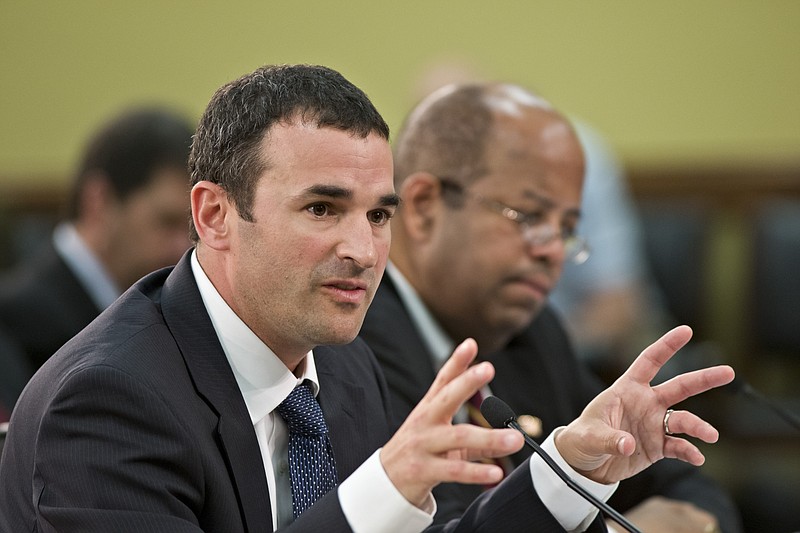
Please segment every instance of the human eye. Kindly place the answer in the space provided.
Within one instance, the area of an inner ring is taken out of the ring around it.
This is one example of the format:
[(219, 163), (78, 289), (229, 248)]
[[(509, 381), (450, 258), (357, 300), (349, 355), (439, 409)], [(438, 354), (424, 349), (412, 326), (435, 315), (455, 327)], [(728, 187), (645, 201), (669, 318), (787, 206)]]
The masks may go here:
[(561, 228), (561, 233), (564, 239), (568, 239), (573, 238), (577, 235), (577, 230), (578, 220), (571, 220), (562, 221)]
[(529, 226), (535, 226), (540, 224), (547, 219), (547, 214), (546, 210), (536, 210), (534, 211), (523, 212), (521, 211), (517, 211), (519, 214), (518, 221), (523, 224)]
[(383, 209), (379, 209), (368, 212), (368, 217), (369, 221), (374, 225), (379, 226), (383, 226), (388, 223), (394, 214), (393, 210)]
[(332, 215), (333, 211), (330, 205), (326, 203), (320, 202), (309, 205), (305, 210), (316, 218), (323, 218)]

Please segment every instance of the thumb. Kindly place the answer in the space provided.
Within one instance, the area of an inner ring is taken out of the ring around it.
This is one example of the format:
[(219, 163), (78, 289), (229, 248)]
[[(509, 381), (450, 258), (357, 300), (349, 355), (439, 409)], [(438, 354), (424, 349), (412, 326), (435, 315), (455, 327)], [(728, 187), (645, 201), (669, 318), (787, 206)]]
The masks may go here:
[(582, 472), (592, 471), (600, 467), (611, 458), (620, 456), (629, 457), (634, 453), (636, 445), (635, 438), (628, 432), (607, 427), (601, 428), (596, 427), (588, 431), (581, 431), (571, 424), (556, 435), (556, 446), (563, 458), (575, 469)]
[(634, 437), (628, 432), (617, 430), (618, 431), (613, 431), (609, 438), (612, 448), (608, 453), (612, 455), (619, 455), (627, 457), (631, 456), (635, 452), (636, 445)]
[(605, 426), (596, 427), (589, 434), (589, 438), (584, 437), (579, 445), (587, 456), (598, 458), (610, 456), (614, 457), (619, 456), (629, 457), (634, 453), (636, 445), (634, 437), (626, 431)]

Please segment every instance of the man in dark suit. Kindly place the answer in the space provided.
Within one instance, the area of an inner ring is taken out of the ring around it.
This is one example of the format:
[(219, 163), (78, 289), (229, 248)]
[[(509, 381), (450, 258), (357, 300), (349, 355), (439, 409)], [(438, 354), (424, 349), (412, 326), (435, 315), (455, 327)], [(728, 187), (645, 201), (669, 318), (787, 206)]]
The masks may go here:
[[(190, 159), (193, 248), (176, 265), (147, 275), (46, 362), (26, 387), (13, 414), (0, 467), (0, 531), (270, 531), (285, 527), (300, 531), (419, 531), (430, 525), (435, 507), (430, 490), (440, 482), (498, 484), (503, 473), (498, 466), (471, 461), (515, 453), (523, 444), (519, 433), (450, 423), (459, 406), (494, 376), (491, 363), (472, 364), (478, 347), (469, 339), (457, 347), (419, 404), (390, 439), (388, 392), (373, 353), (356, 336), (388, 260), (391, 218), (396, 206), (387, 126), (364, 93), (329, 68), (298, 65), (261, 68), (222, 87), (212, 99), (198, 127)], [(662, 424), (667, 406), (734, 378), (730, 367), (709, 368), (665, 386), (648, 385), (657, 370), (690, 336), (689, 328), (679, 328), (662, 338), (631, 366), (629, 377), (597, 396), (589, 410), (553, 438), (552, 450), (606, 498), (617, 482), (667, 455), (698, 464), (704, 458), (688, 440), (664, 435)], [(529, 461), (444, 528), (451, 531), (562, 530), (537, 488), (536, 461)], [(675, 412), (670, 428), (711, 442), (718, 437), (713, 427), (688, 413)], [(593, 520), (590, 510), (572, 512), (582, 529)]]
[(0, 281), (0, 324), (4, 324), (27, 357), (34, 371), (69, 339), (83, 328), (137, 280), (155, 269), (174, 264), (190, 245), (187, 228), (188, 210), (187, 163), (193, 129), (187, 119), (171, 110), (154, 107), (141, 107), (126, 110), (103, 125), (87, 144), (69, 193), (65, 220), (56, 227), (51, 237), (30, 257), (19, 264)]
[[(556, 285), (565, 260), (586, 258), (589, 250), (575, 233), (580, 211), (584, 161), (580, 143), (567, 120), (539, 97), (515, 85), (483, 83), (448, 86), (428, 96), (411, 112), (395, 142), (395, 186), (404, 201), (393, 221), (391, 263), (360, 331), (383, 367), (398, 419), (402, 419), (421, 398), (454, 341), (467, 337), (475, 337), (481, 350), (479, 358), (493, 362), (497, 374), (485, 393), (496, 394), (522, 415), (537, 441), (576, 417), (603, 386), (576, 357), (560, 321), (546, 304), (548, 292)], [(663, 461), (622, 484), (611, 501), (646, 531), (710, 531), (719, 523), (724, 531), (736, 532), (741, 529), (736, 509), (728, 495), (695, 468), (677, 461)], [(439, 503), (438, 521), (460, 513), (480, 492), (479, 486), (441, 486), (434, 492)], [(516, 466), (531, 454), (527, 448), (512, 458)]]

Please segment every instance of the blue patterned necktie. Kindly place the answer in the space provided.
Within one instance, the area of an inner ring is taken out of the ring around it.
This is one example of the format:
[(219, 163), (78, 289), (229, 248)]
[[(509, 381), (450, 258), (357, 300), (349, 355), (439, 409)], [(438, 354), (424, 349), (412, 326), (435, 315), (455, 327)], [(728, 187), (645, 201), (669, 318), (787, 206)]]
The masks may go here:
[(335, 462), (326, 424), (320, 406), (305, 382), (295, 388), (285, 400), (277, 407), (277, 411), (287, 424), (289, 431), (289, 465), (294, 517), (296, 518), (315, 502), (336, 486), (337, 482)]

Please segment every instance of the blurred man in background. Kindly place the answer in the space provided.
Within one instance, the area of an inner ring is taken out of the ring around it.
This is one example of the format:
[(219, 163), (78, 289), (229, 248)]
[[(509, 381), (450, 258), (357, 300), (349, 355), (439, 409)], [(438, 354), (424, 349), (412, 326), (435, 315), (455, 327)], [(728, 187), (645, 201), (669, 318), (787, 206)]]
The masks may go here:
[(69, 193), (65, 220), (56, 227), (52, 236), (33, 256), (20, 263), (0, 281), (0, 324), (13, 336), (12, 340), (24, 353), (33, 372), (59, 348), (93, 319), (139, 278), (155, 269), (175, 263), (190, 245), (188, 228), (189, 194), (187, 164), (193, 130), (192, 122), (170, 110), (153, 107), (129, 109), (101, 127), (90, 140), (83, 155)]
[[(580, 414), (587, 402), (603, 388), (601, 384), (576, 357), (563, 326), (546, 301), (566, 262), (584, 260), (589, 250), (577, 234), (585, 163), (581, 145), (569, 122), (541, 98), (516, 85), (484, 83), (445, 86), (422, 101), (409, 115), (395, 142), (395, 184), (403, 202), (393, 221), (393, 241), (385, 276), (366, 317), (361, 334), (376, 354), (384, 370), (398, 420), (402, 420), (420, 399), (453, 345), (465, 337), (475, 337), (481, 350), (479, 358), (493, 362), (497, 375), (481, 396), (493, 393), (506, 400), (516, 412), (525, 414), (529, 434), (538, 440)], [(672, 461), (663, 461), (621, 485), (611, 501), (644, 531), (715, 531), (719, 524), (726, 533), (740, 531), (736, 509), (726, 494), (694, 468)], [(477, 487), (444, 485), (437, 488), (438, 521), (458, 513), (481, 492)], [(512, 457), (514, 465), (525, 460), (528, 449)]]

